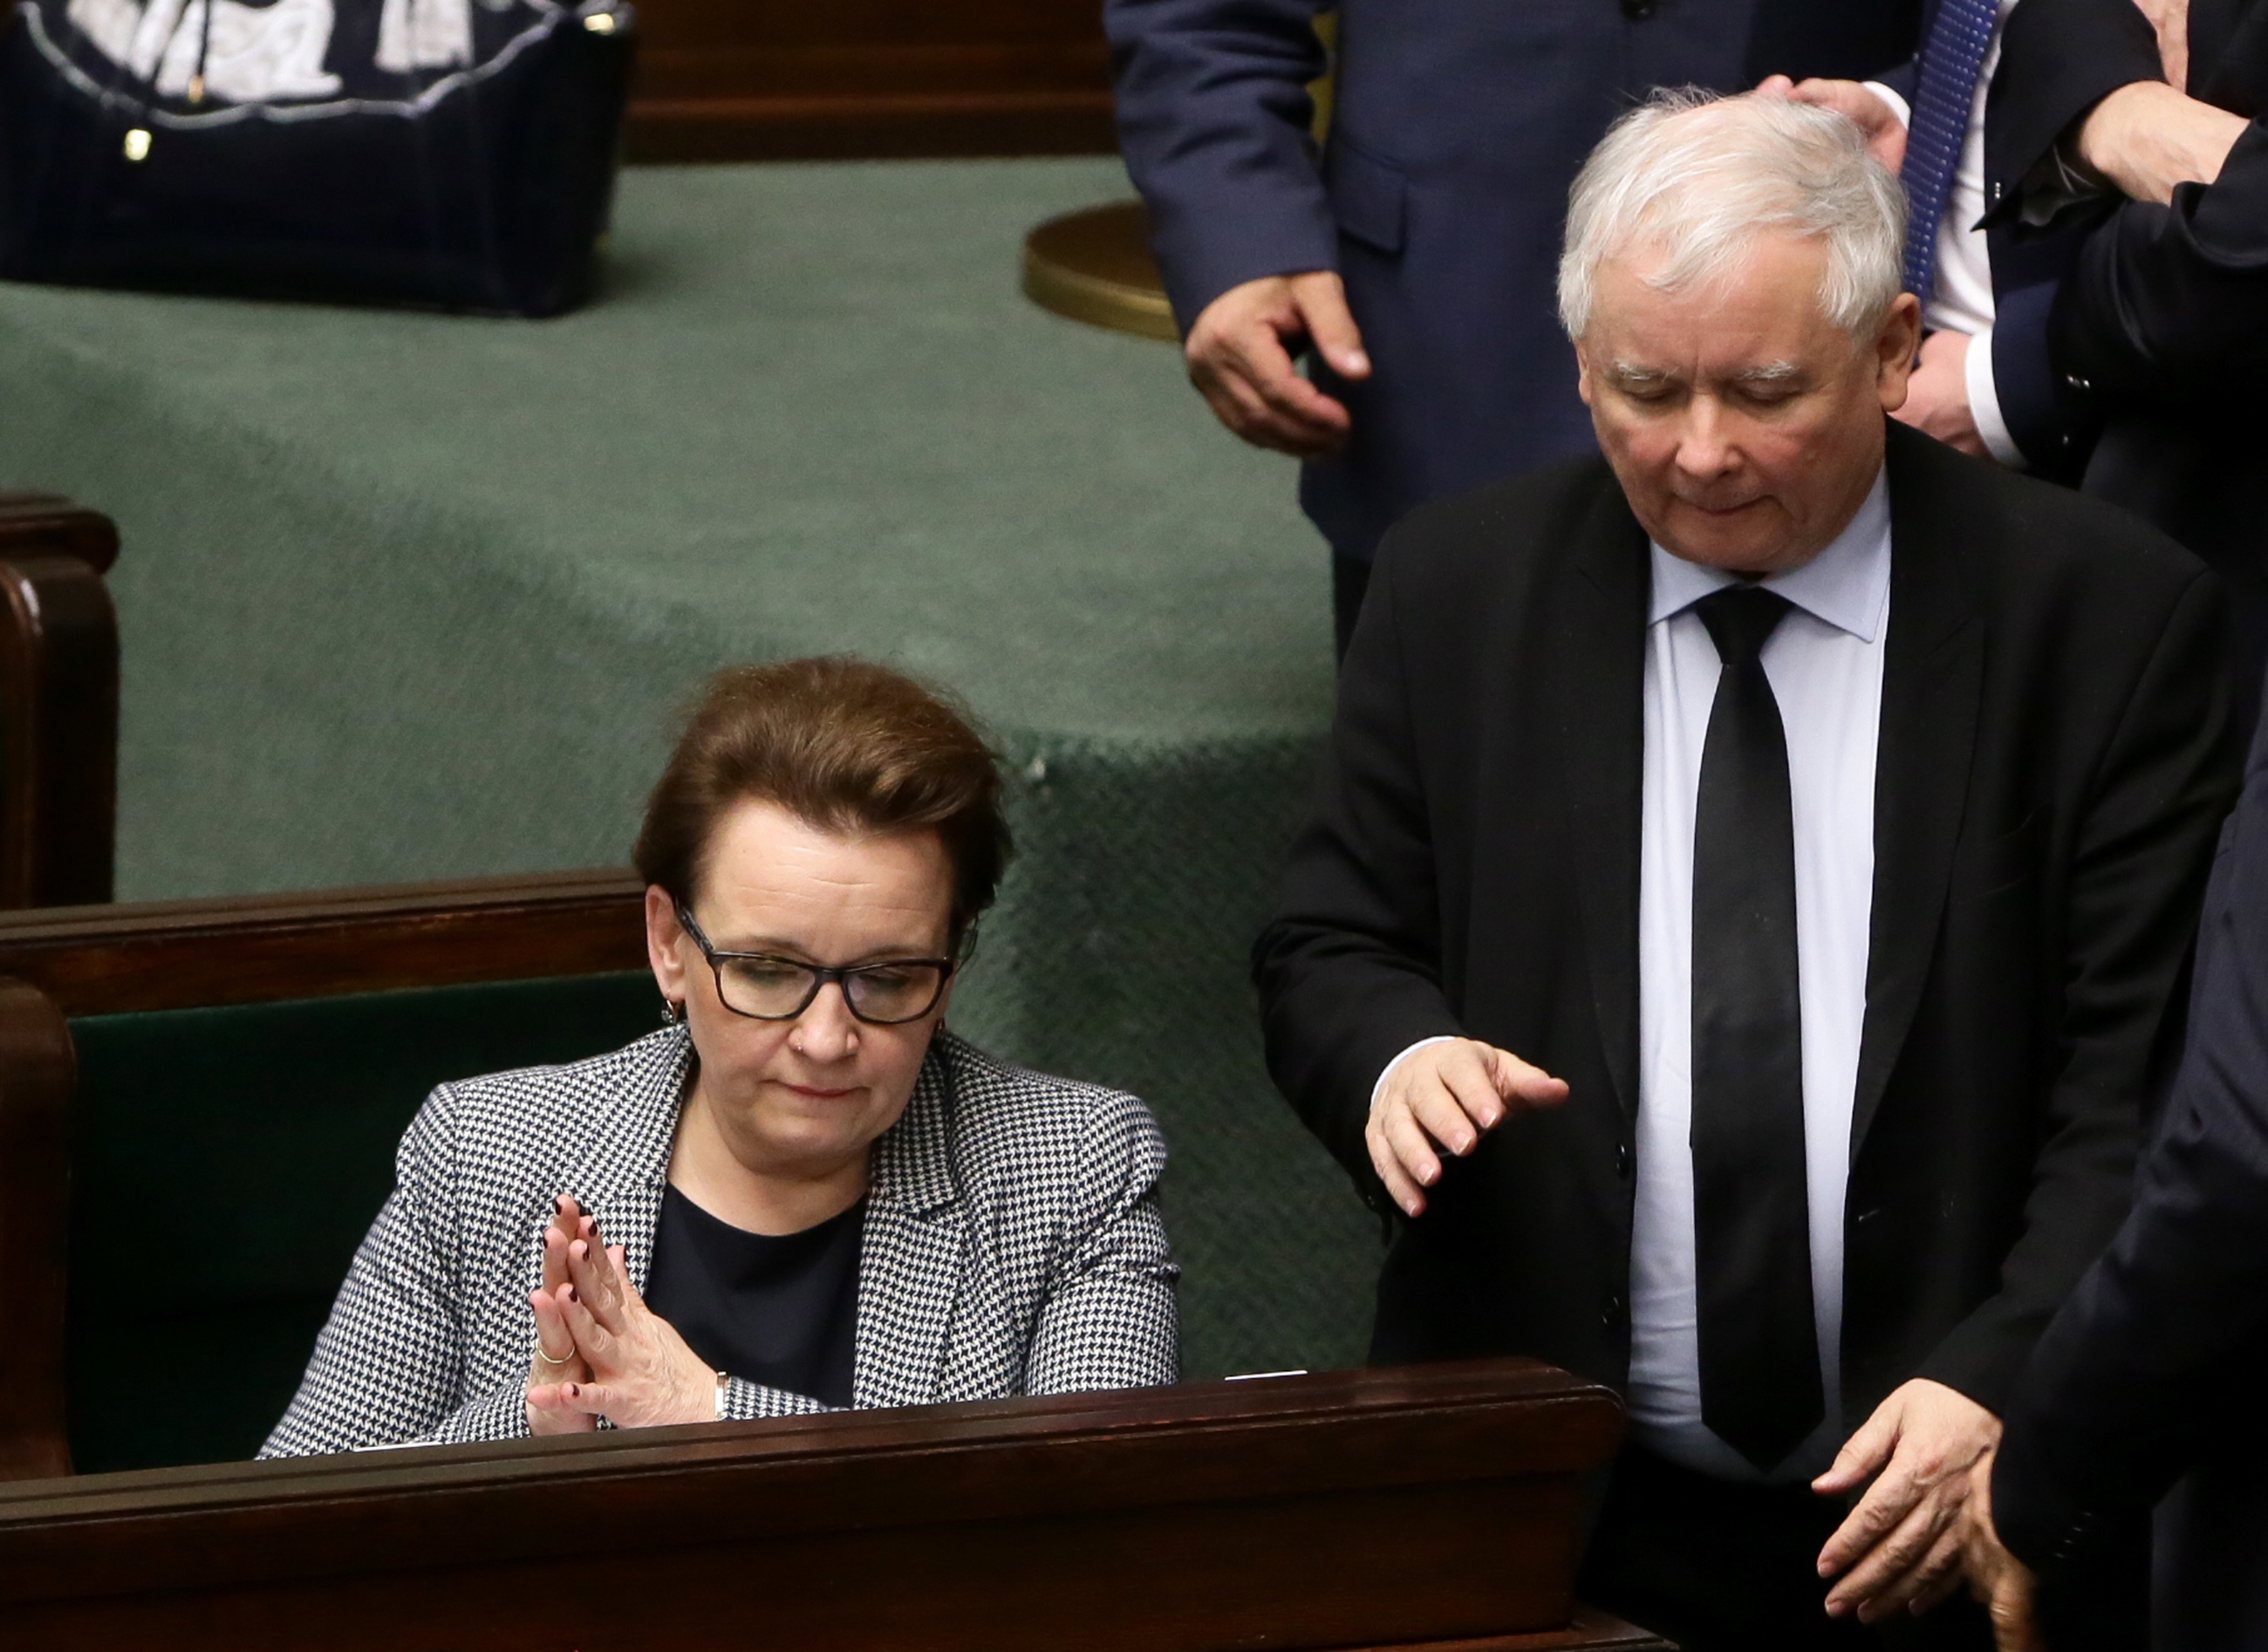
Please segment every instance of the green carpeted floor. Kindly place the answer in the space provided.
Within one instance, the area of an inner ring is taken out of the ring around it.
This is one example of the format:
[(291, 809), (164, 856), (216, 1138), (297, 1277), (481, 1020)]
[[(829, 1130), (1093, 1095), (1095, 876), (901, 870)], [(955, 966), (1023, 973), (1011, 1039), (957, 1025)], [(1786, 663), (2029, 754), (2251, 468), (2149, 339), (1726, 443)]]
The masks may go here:
[(1015, 290), (1020, 238), (1039, 218), (1127, 193), (1115, 161), (1051, 160), (633, 170), (624, 175), (603, 300), (571, 319), (527, 323), (0, 286), (0, 485), (60, 489), (118, 518), (127, 547), (114, 578), (125, 650), (119, 892), (129, 899), (621, 863), (676, 705), (704, 671), (734, 659), (848, 649), (906, 664), (967, 694), (1012, 756), (1024, 848), (961, 1017), (973, 1035), (1031, 1063), (1128, 1085), (1159, 1108), (1174, 1150), (1167, 1215), (1190, 1273), (1185, 1300), (1191, 1372), (1351, 1362), (1360, 1352), (1376, 1239), (1348, 1190), (1265, 1086), (1242, 967), (1329, 710), (1327, 559), (1294, 507), (1289, 466), (1242, 449), (1211, 424), (1169, 347), (1084, 328), (1034, 309)]

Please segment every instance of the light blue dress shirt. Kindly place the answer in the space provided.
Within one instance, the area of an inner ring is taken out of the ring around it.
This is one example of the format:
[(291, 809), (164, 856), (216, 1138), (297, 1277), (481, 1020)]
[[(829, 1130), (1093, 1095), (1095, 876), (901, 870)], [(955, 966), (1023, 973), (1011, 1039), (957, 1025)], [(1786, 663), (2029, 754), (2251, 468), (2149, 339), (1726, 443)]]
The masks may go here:
[[(1805, 1480), (1827, 1467), (1848, 1430), (1837, 1406), (1845, 1197), (1853, 1098), (1865, 1010), (1874, 860), (1874, 781), (1892, 559), (1887, 488), (1881, 476), (1846, 529), (1806, 566), (1761, 582), (1793, 605), (1761, 653), (1786, 733), (1794, 847), (1803, 1086), (1814, 1307), (1828, 1409), (1820, 1428), (1769, 1479)], [(1703, 1423), (1697, 1358), (1693, 1172), (1690, 1148), (1691, 925), (1694, 820), (1704, 744), (1721, 666), (1693, 604), (1736, 578), (1682, 559), (1652, 547), (1652, 598), (1645, 677), (1639, 945), (1639, 1090), (1631, 1303), (1632, 1346), (1629, 1397), (1634, 1437), (1657, 1453), (1698, 1472), (1733, 1479), (1757, 1479), (1756, 1470)]]

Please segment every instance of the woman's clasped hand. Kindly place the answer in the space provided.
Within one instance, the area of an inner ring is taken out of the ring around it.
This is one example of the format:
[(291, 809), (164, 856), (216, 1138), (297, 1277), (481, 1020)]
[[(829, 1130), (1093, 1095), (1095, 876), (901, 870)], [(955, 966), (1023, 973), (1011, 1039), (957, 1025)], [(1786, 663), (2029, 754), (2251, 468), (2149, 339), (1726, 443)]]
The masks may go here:
[(571, 1196), (562, 1194), (543, 1232), (542, 1286), (529, 1295), (537, 1332), (526, 1391), (528, 1426), (536, 1435), (590, 1432), (602, 1416), (620, 1428), (713, 1421), (721, 1414), (723, 1378), (697, 1356), (671, 1325), (649, 1309), (629, 1276), (622, 1247), (606, 1245), (594, 1221)]

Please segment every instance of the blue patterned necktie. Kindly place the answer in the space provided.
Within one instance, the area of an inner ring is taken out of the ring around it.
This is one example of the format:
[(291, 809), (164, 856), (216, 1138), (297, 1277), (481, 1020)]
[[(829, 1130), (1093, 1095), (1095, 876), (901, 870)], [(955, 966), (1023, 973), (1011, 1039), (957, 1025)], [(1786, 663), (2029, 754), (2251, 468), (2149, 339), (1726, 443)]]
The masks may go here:
[(1911, 217), (1904, 264), (1905, 286), (1928, 305), (1934, 270), (1937, 237), (1965, 139), (1977, 81), (1998, 17), (1998, 0), (1940, 0), (1922, 52), (1902, 176), (1910, 199)]

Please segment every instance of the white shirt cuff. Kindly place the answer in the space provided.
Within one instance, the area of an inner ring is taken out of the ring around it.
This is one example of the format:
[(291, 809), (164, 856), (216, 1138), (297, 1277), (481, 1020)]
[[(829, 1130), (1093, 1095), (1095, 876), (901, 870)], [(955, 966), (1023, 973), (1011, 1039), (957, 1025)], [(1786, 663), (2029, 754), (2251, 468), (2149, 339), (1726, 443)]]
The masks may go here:
[(1379, 1096), (1388, 1078), (1401, 1063), (1414, 1053), (1430, 1046), (1444, 1042), (1454, 1041), (1455, 1035), (1436, 1035), (1418, 1041), (1398, 1053), (1381, 1072), (1373, 1087), (1371, 1097), (1371, 1105), (1374, 1108)]
[(1992, 328), (1988, 327), (1971, 335), (1964, 365), (1966, 386), (1972, 420), (1990, 455), (2005, 466), (2020, 470), (2026, 466), (2025, 457), (2010, 435), (1999, 402), (1992, 367)]
[(1890, 109), (1901, 126), (1911, 128), (1911, 107), (1906, 99), (1898, 92), (1882, 83), (1869, 81), (1862, 83), (1865, 88), (1881, 99)]

